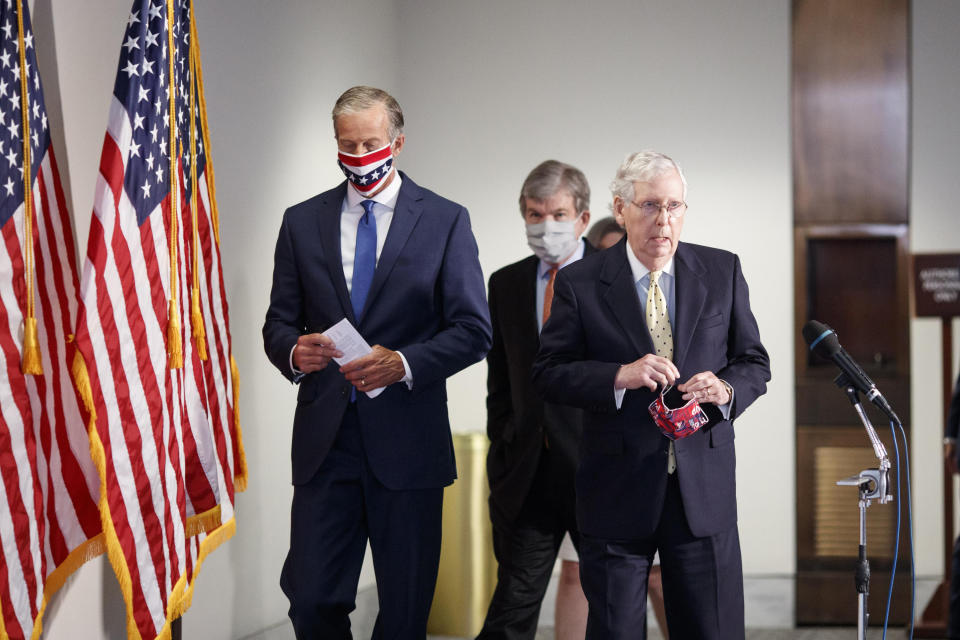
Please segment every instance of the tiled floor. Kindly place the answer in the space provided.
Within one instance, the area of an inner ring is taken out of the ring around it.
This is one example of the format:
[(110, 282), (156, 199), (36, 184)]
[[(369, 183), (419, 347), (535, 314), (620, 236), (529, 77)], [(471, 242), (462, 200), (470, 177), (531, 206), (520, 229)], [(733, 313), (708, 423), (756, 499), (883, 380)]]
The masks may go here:
[[(790, 630), (780, 629), (747, 629), (746, 640), (855, 640), (857, 633), (856, 628), (810, 628)], [(536, 640), (554, 640), (553, 628), (542, 628), (537, 633)], [(899, 629), (888, 629), (888, 638), (899, 640), (905, 637), (904, 630)], [(868, 640), (879, 640), (883, 634), (881, 629), (871, 629), (868, 634)], [(648, 640), (662, 640), (662, 636), (654, 631), (649, 633)], [(436, 637), (430, 637), (430, 640), (460, 640), (458, 639), (443, 639)]]
[[(855, 640), (857, 635), (856, 628), (852, 627), (839, 628), (768, 629), (747, 629), (746, 640)], [(287, 624), (270, 629), (246, 640), (295, 640), (292, 628)], [(553, 628), (543, 627), (538, 630), (536, 640), (554, 640)], [(900, 640), (906, 637), (903, 628), (888, 629), (887, 638)], [(868, 640), (880, 640), (883, 630), (871, 628), (868, 634)], [(428, 636), (428, 640), (464, 640), (466, 639), (438, 636)], [(657, 631), (651, 631), (648, 636), (648, 640), (662, 640), (662, 636)], [(354, 637), (360, 640), (370, 636), (355, 632)]]

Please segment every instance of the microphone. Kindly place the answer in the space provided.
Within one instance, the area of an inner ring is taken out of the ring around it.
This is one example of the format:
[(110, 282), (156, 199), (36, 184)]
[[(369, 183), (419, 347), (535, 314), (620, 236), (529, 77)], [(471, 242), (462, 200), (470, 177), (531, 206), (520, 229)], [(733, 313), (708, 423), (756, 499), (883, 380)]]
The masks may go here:
[(899, 419), (871, 379), (867, 375), (856, 362), (841, 346), (835, 331), (827, 325), (816, 320), (810, 320), (803, 327), (802, 334), (811, 351), (823, 357), (831, 360), (838, 366), (842, 373), (837, 382), (843, 386), (849, 385), (865, 395), (867, 399), (880, 409), (888, 418), (896, 423), (901, 424)]

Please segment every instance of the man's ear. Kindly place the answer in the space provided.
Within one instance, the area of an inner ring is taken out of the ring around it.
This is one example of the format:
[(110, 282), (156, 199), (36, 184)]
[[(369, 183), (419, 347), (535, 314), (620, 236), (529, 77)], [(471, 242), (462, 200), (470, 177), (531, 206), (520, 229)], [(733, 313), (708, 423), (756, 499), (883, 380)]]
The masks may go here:
[(615, 219), (619, 225), (623, 228), (625, 227), (625, 223), (622, 212), (624, 205), (623, 199), (619, 196), (614, 196), (612, 207), (612, 211), (614, 215)]
[(400, 154), (405, 142), (405, 134), (402, 133), (397, 136), (392, 146), (391, 151), (394, 157), (398, 156)]
[(584, 233), (589, 226), (590, 216), (590, 210), (586, 210), (581, 213), (577, 222), (577, 227), (578, 231), (577, 235), (578, 237)]

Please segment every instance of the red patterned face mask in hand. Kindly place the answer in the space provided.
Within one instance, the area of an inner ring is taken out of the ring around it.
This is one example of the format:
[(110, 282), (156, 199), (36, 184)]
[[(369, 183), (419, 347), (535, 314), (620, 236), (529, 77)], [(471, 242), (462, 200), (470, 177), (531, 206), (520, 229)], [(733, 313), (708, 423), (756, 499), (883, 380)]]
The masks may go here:
[(665, 387), (653, 402), (649, 405), (648, 409), (654, 421), (666, 437), (672, 440), (682, 439), (691, 435), (708, 423), (709, 419), (697, 400), (693, 399), (685, 403), (682, 398), (682, 394), (671, 385)]

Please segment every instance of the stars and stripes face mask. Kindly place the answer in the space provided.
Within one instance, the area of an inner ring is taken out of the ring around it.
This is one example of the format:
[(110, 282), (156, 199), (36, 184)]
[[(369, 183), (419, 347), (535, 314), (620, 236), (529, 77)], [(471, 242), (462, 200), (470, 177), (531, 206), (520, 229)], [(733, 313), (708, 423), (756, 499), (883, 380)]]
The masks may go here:
[(697, 400), (692, 399), (685, 403), (682, 398), (682, 394), (671, 385), (667, 385), (648, 407), (649, 412), (657, 426), (666, 437), (672, 440), (682, 439), (691, 435), (708, 423), (709, 419)]
[(357, 191), (365, 195), (375, 191), (389, 174), (393, 165), (393, 157), (391, 149), (393, 141), (381, 148), (362, 155), (356, 155), (340, 151), (338, 153), (338, 164), (348, 180)]

